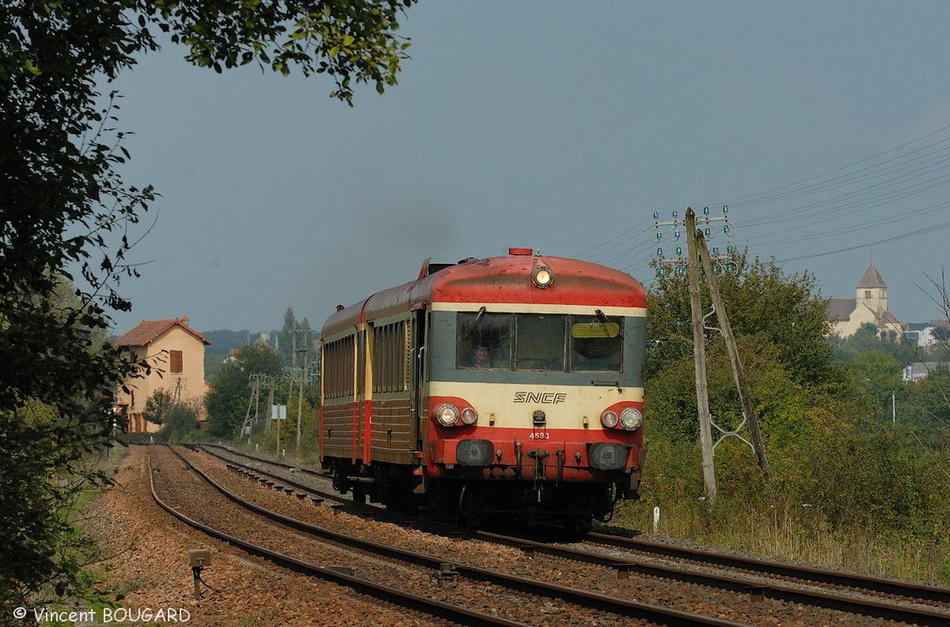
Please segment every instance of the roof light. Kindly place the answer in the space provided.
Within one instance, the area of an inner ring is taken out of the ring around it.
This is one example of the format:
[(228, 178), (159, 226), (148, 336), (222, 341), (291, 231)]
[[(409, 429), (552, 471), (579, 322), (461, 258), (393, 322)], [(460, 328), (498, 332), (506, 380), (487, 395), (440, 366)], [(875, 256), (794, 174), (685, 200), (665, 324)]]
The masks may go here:
[(554, 278), (550, 268), (543, 266), (538, 266), (534, 271), (532, 275), (532, 280), (536, 286), (543, 289), (550, 287), (553, 283)]

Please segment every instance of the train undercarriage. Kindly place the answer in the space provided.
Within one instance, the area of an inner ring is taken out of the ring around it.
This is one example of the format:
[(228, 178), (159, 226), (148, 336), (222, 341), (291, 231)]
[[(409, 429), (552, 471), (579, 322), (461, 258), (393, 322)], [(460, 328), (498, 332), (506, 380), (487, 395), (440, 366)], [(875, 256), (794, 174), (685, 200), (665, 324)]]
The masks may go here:
[(328, 466), (332, 474), (334, 489), (342, 493), (352, 492), (354, 501), (380, 503), (390, 510), (413, 514), (423, 509), (440, 518), (471, 527), (506, 525), (533, 526), (540, 523), (555, 523), (574, 530), (588, 530), (594, 520), (609, 522), (618, 499), (638, 499), (636, 489), (628, 482), (585, 482), (581, 483), (507, 479), (498, 480), (429, 478), (423, 476), (419, 469), (393, 464), (379, 463), (368, 466), (352, 463), (348, 460), (328, 459)]

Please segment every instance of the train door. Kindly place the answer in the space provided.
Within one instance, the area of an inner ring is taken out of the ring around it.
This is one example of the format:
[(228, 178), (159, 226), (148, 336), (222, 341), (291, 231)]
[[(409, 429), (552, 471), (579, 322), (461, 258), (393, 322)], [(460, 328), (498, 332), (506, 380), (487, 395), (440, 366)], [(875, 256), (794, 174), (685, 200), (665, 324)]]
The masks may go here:
[(416, 451), (423, 451), (424, 426), (427, 415), (427, 401), (426, 366), (427, 359), (426, 350), (426, 310), (422, 308), (414, 311), (411, 323), (410, 345), (411, 365), (410, 383), (411, 387), (411, 441), (415, 441)]

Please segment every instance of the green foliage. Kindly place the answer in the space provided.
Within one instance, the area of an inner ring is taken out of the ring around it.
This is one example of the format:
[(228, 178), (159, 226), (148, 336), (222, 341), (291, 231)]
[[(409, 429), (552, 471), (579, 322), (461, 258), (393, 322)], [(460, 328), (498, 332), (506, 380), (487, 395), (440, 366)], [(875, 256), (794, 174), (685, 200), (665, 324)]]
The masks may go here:
[(352, 104), (354, 83), (371, 83), (381, 95), (387, 86), (396, 85), (402, 62), (407, 58), (408, 39), (396, 36), (399, 14), (416, 0), (376, 0), (353, 2), (348, 0), (288, 1), (277, 3), (209, 3), (192, 0), (162, 0), (154, 3), (126, 0), (140, 15), (139, 24), (143, 31), (150, 23), (171, 34), (172, 42), (185, 44), (189, 49), (186, 59), (197, 66), (213, 68), (216, 72), (254, 62), (286, 75), (296, 65), (305, 75), (328, 74), (337, 85), (331, 96)]
[(921, 359), (922, 355), (916, 347), (905, 341), (897, 341), (890, 337), (879, 337), (877, 328), (873, 324), (867, 323), (857, 330), (852, 336), (845, 338), (834, 336), (828, 339), (833, 351), (834, 362), (839, 363), (846, 363), (859, 356), (874, 351), (892, 356), (898, 364), (902, 366)]
[[(110, 406), (114, 389), (134, 371), (123, 350), (101, 340), (110, 325), (109, 311), (128, 311), (132, 305), (116, 291), (121, 279), (137, 276), (136, 266), (126, 259), (133, 246), (135, 226), (157, 196), (152, 187), (127, 184), (118, 170), (130, 157), (117, 126), (118, 93), (103, 95), (98, 88), (135, 64), (137, 55), (158, 49), (155, 28), (169, 34), (171, 41), (188, 46), (187, 61), (216, 70), (254, 62), (285, 74), (295, 65), (306, 74), (325, 73), (337, 84), (331, 95), (352, 105), (354, 84), (374, 83), (378, 92), (395, 83), (408, 43), (396, 35), (399, 15), (415, 0), (331, 0), (271, 3), (188, 0), (114, 0), (91, 3), (12, 0), (0, 4), (0, 367), (0, 587), (0, 615), (9, 616), (9, 606), (46, 583), (76, 582), (74, 565), (59, 550), (68, 540), (68, 529), (58, 522), (56, 511), (69, 498), (73, 479), (96, 480), (78, 463), (83, 455), (110, 441), (113, 426)], [(75, 271), (83, 287), (61, 296)]]
[(302, 367), (304, 359), (304, 353), (308, 353), (312, 360), (314, 352), (308, 343), (313, 341), (313, 334), (307, 317), (301, 321), (297, 321), (292, 308), (288, 308), (285, 313), (283, 326), (278, 335), (278, 347), (282, 362), (285, 366)]
[(870, 407), (881, 417), (891, 414), (892, 396), (902, 390), (902, 377), (901, 368), (894, 356), (877, 349), (873, 349), (857, 355), (848, 361), (847, 368), (852, 375), (856, 387), (868, 396)]
[(184, 441), (194, 435), (198, 427), (198, 415), (196, 410), (184, 404), (179, 403), (174, 405), (169, 409), (163, 429), (159, 432), (160, 440), (164, 441), (179, 442)]
[(948, 460), (947, 451), (935, 451), (921, 444), (913, 434), (876, 421), (863, 421), (857, 428), (834, 431), (813, 442), (806, 460), (813, 490), (810, 495), (813, 503), (835, 527), (856, 526), (882, 533), (907, 534), (939, 542), (950, 536), (950, 479), (943, 470)]
[[(775, 263), (749, 259), (746, 253), (733, 255), (738, 272), (720, 277), (719, 288), (735, 335), (774, 346), (777, 358), (786, 368), (793, 380), (801, 384), (826, 384), (835, 382), (835, 374), (831, 366), (831, 352), (826, 340), (825, 301), (817, 296), (817, 285), (813, 274), (785, 275)], [(692, 338), (690, 304), (686, 280), (671, 273), (658, 278), (650, 288), (647, 336), (660, 347), (651, 356), (648, 374), (657, 372), (669, 361), (692, 357)], [(711, 302), (705, 280), (701, 279), (701, 299), (707, 312)], [(717, 319), (713, 316), (706, 322), (709, 327), (717, 326)], [(707, 337), (712, 337), (713, 332), (707, 331)]]
[(144, 418), (148, 421), (160, 425), (165, 423), (166, 418), (175, 405), (170, 392), (164, 389), (160, 389), (155, 392), (147, 399), (143, 412)]
[[(739, 273), (720, 278), (720, 289), (743, 363), (747, 385), (768, 449), (785, 446), (810, 430), (810, 417), (816, 396), (822, 389), (839, 390), (847, 380), (830, 364), (831, 353), (825, 338), (824, 301), (813, 295), (814, 281), (811, 276), (786, 276), (772, 263), (750, 261), (744, 254), (734, 257)], [(648, 337), (657, 347), (648, 358), (647, 396), (649, 400), (649, 421), (658, 436), (677, 442), (693, 442), (698, 435), (698, 430), (690, 307), (686, 281), (681, 277), (666, 275), (651, 286), (648, 315)], [(741, 405), (735, 386), (728, 354), (721, 335), (706, 329), (707, 380), (710, 411), (716, 424), (726, 430), (738, 427), (742, 419)], [(705, 288), (701, 294), (705, 308), (709, 307), (710, 298)], [(713, 317), (706, 325), (715, 328), (717, 321)]]
[[(824, 302), (811, 294), (815, 283), (808, 277), (783, 276), (772, 264), (750, 263), (742, 258), (738, 277), (723, 277), (721, 288), (769, 456), (768, 480), (759, 475), (751, 449), (734, 437), (721, 441), (715, 453), (718, 499), (713, 506), (704, 501), (688, 294), (684, 278), (662, 276), (651, 290), (648, 335), (655, 347), (648, 358), (646, 440), (648, 452), (640, 502), (623, 504), (616, 520), (646, 531), (652, 526), (653, 507), (661, 508), (660, 532), (704, 542), (839, 565), (875, 573), (949, 581), (946, 564), (950, 562), (950, 420), (950, 373), (939, 369), (919, 383), (902, 384), (899, 345), (866, 330), (851, 344), (836, 343), (836, 364), (825, 336)], [(742, 418), (727, 355), (719, 333), (705, 331), (709, 400), (713, 421), (726, 429), (735, 428)], [(892, 393), (897, 407), (896, 426), (891, 425)], [(709, 311), (709, 298), (703, 289), (704, 310)], [(842, 346), (853, 351), (843, 358)]]
[(225, 362), (218, 372), (205, 398), (205, 403), (208, 413), (208, 428), (211, 435), (226, 438), (235, 437), (246, 415), (250, 394), (249, 382), (251, 374), (263, 374), (267, 376), (276, 376), (281, 372), (280, 358), (274, 349), (264, 344), (251, 344), (238, 351), (233, 361)]
[(906, 384), (897, 404), (897, 418), (900, 424), (906, 424), (921, 436), (921, 440), (933, 448), (950, 448), (950, 372), (945, 368), (938, 368), (929, 373), (928, 377), (920, 381)]

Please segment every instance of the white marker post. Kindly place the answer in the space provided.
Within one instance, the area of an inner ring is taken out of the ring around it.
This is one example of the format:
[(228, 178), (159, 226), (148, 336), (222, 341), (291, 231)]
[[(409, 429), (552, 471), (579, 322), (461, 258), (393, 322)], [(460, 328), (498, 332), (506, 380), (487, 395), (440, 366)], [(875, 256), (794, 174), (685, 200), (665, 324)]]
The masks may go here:
[[(286, 420), (286, 405), (271, 405), (271, 419), (275, 421)], [(281, 457), (280, 438), (281, 425), (278, 422), (277, 427), (277, 454), (279, 458)]]

